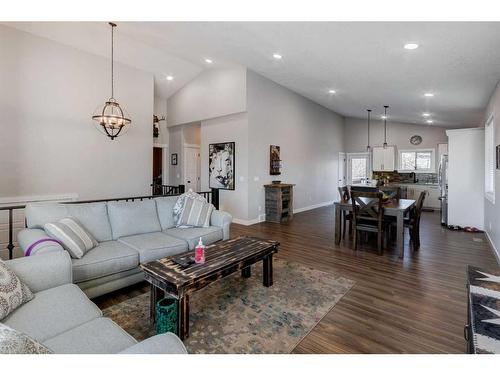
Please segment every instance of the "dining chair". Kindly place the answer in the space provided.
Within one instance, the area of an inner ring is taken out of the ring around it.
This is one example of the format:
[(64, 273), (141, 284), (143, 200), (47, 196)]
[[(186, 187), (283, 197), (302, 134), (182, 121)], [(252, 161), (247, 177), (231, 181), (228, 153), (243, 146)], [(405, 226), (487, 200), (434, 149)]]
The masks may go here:
[(409, 230), (411, 242), (413, 247), (413, 251), (417, 251), (420, 247), (420, 220), (423, 206), (425, 198), (427, 194), (427, 191), (422, 191), (419, 196), (414, 206), (410, 212), (408, 219), (405, 219), (405, 225)]
[[(351, 234), (352, 230), (352, 215), (350, 212), (346, 211), (341, 211), (342, 238), (345, 238), (345, 230), (347, 225), (347, 221), (349, 221), (349, 235)], [(338, 192), (339, 190), (340, 197), (343, 202), (349, 202), (351, 198), (348, 186), (346, 185), (347, 186), (338, 187)]]
[(379, 255), (383, 253), (382, 243), (384, 232), (384, 209), (382, 205), (382, 200), (383, 196), (382, 192), (372, 192), (358, 191), (351, 189), (351, 197), (352, 207), (354, 238), (353, 240), (354, 250), (357, 250), (359, 232), (371, 232), (377, 234), (377, 246)]

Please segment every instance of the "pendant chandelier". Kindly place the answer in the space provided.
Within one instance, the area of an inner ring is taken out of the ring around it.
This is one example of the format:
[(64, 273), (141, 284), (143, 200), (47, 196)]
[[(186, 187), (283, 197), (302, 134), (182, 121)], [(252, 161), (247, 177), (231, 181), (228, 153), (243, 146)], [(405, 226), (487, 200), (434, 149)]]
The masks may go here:
[(388, 144), (387, 143), (387, 136), (386, 138), (387, 132), (387, 109), (390, 107), (386, 105), (384, 107), (384, 140), (383, 147), (384, 149), (387, 148)]
[(110, 22), (111, 30), (111, 97), (105, 102), (104, 106), (97, 108), (93, 115), (92, 119), (98, 123), (97, 128), (112, 140), (122, 134), (124, 134), (123, 130), (131, 123), (131, 121), (125, 111), (120, 106), (114, 97), (114, 29), (117, 25)]
[(370, 152), (371, 149), (370, 144), (370, 123), (371, 109), (367, 109), (367, 144), (366, 151), (369, 152)]

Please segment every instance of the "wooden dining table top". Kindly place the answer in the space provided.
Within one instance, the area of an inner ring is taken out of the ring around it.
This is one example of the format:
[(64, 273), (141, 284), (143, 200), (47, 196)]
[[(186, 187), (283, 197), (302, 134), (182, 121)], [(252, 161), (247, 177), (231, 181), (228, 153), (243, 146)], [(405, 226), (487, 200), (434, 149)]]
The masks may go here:
[[(415, 205), (416, 201), (411, 199), (398, 199), (394, 198), (387, 201), (387, 202), (383, 203), (384, 211), (386, 214), (401, 212), (405, 212), (411, 208)], [(334, 203), (336, 205), (340, 205), (341, 208), (344, 209), (352, 210), (352, 204), (351, 200), (342, 200)], [(364, 198), (359, 198), (367, 204), (375, 198)]]

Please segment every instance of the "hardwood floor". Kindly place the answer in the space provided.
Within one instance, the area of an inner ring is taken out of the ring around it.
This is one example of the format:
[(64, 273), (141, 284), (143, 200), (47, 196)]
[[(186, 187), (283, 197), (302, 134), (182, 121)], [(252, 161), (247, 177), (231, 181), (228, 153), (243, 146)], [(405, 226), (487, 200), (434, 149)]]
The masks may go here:
[[(377, 255), (375, 246), (362, 243), (358, 251), (350, 250), (350, 241), (343, 241), (340, 246), (334, 245), (334, 210), (331, 206), (296, 214), (292, 222), (285, 224), (262, 223), (251, 226), (233, 224), (231, 235), (251, 235), (278, 240), (281, 244), (278, 258), (301, 263), (314, 268), (352, 279), (356, 284), (320, 322), (295, 349), (293, 353), (464, 353), (466, 349), (463, 334), (463, 327), (466, 321), (466, 305), (465, 268), (467, 264), (483, 267), (496, 266), (496, 260), (483, 234), (474, 234), (450, 231), (441, 227), (438, 213), (423, 212), (421, 224), (421, 249), (412, 255), (409, 251), (408, 234), (405, 235), (405, 259), (399, 259), (396, 249), (386, 249), (383, 256)], [(147, 285), (141, 284), (94, 300), (102, 308), (147, 291)], [(279, 274), (274, 274), (275, 282), (279, 282)]]

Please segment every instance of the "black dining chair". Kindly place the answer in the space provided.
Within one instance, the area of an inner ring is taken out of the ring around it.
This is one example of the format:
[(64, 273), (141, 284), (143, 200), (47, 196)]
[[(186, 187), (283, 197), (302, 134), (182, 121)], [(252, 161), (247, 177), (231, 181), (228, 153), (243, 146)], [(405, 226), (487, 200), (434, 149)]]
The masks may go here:
[[(345, 238), (345, 230), (347, 225), (347, 221), (349, 221), (349, 235), (351, 234), (352, 230), (352, 215), (350, 212), (346, 211), (341, 211), (342, 238)], [(351, 198), (348, 186), (346, 185), (347, 186), (338, 187), (338, 190), (340, 195), (340, 199), (344, 202), (349, 202)]]
[(384, 231), (384, 209), (382, 205), (382, 200), (383, 196), (382, 192), (372, 192), (358, 191), (351, 189), (351, 196), (353, 220), (354, 250), (357, 250), (359, 233), (362, 232), (369, 232), (377, 234), (377, 246), (379, 255), (383, 254), (383, 246), (382, 246)]
[(413, 247), (413, 251), (417, 251), (420, 247), (420, 220), (424, 202), (428, 191), (422, 191), (419, 196), (414, 207), (410, 210), (409, 217), (405, 220), (404, 224), (409, 230), (410, 237)]

